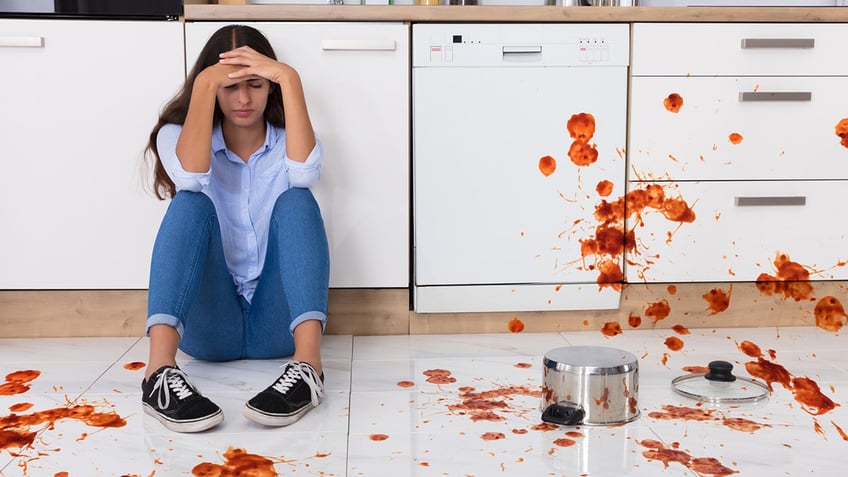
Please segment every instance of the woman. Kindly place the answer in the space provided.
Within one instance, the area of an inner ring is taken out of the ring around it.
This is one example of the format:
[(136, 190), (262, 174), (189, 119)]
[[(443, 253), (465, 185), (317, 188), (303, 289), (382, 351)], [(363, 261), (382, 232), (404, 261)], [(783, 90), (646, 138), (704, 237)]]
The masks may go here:
[(148, 143), (148, 157), (155, 159), (154, 187), (158, 198), (172, 197), (154, 245), (150, 277), (147, 328), (151, 353), (142, 385), (144, 411), (176, 432), (198, 432), (223, 422), (223, 411), (196, 389), (175, 362), (177, 349), (204, 361), (292, 357), (277, 380), (245, 404), (244, 414), (252, 420), (270, 426), (291, 425), (323, 399), (323, 376), (320, 352), (321, 336), (326, 323), (329, 264), (327, 238), (318, 206), (308, 188), (319, 178), (322, 161), (321, 150), (310, 123), (299, 74), (289, 65), (277, 61), (271, 45), (260, 32), (250, 27), (233, 25), (219, 29), (207, 42), (179, 94), (165, 107)]

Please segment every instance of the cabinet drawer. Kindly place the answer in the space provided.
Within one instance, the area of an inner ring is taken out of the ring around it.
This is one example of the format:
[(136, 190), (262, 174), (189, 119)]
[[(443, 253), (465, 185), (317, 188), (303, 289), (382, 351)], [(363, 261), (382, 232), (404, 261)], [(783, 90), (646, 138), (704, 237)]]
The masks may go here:
[[(629, 154), (633, 179), (674, 180), (848, 179), (848, 147), (843, 146), (836, 132), (837, 125), (848, 117), (848, 77), (725, 77), (693, 78), (639, 77), (632, 80)], [(664, 103), (674, 93), (683, 101), (678, 113), (671, 112)], [(738, 134), (737, 143), (731, 141), (731, 134)]]
[(633, 25), (633, 75), (697, 76), (706, 75), (841, 75), (848, 73), (848, 64), (841, 60), (848, 37), (848, 25), (838, 24), (731, 24), (720, 23), (710, 24), (664, 24), (642, 23)]
[[(848, 279), (848, 267), (840, 266), (848, 255), (848, 224), (839, 212), (848, 181), (729, 181), (725, 182), (696, 182), (669, 184), (664, 186), (666, 197), (684, 199), (695, 211), (695, 220), (689, 223), (672, 222), (652, 209), (645, 209), (640, 217), (630, 218), (626, 227), (634, 230), (636, 250), (628, 254), (626, 276), (628, 282), (754, 281), (762, 272), (776, 277), (774, 262), (777, 254), (785, 254), (808, 270), (811, 280)], [(633, 188), (644, 188), (645, 184), (632, 184)]]

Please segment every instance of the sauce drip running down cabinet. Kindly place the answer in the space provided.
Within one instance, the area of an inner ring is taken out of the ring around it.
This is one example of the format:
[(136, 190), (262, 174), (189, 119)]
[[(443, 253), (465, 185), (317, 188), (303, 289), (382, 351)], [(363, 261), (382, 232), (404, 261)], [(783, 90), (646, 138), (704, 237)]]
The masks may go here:
[(418, 313), (590, 309), (617, 308), (622, 280), (623, 218), (609, 211), (624, 193), (627, 72), (630, 38), (627, 25), (583, 24), (417, 24), (413, 26), (413, 148), (415, 309)]

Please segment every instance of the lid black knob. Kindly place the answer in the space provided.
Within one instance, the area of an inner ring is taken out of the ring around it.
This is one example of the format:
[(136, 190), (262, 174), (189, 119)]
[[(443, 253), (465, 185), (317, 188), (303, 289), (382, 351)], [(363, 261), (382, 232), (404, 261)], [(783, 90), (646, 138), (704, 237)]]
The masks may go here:
[(728, 382), (732, 382), (736, 380), (736, 378), (732, 373), (733, 366), (731, 363), (724, 361), (713, 361), (708, 364), (709, 371), (705, 376), (706, 379), (711, 381)]

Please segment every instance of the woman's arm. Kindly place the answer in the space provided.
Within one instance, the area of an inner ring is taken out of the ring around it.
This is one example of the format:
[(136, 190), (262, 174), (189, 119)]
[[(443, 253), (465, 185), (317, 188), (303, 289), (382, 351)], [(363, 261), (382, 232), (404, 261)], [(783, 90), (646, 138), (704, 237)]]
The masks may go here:
[(213, 119), (218, 88), (235, 83), (228, 75), (243, 68), (231, 65), (216, 64), (204, 69), (195, 79), (186, 119), (176, 146), (176, 153), (184, 170), (188, 172), (206, 172), (210, 170), (211, 150), (211, 139), (213, 127)]
[(287, 64), (276, 61), (263, 55), (248, 47), (244, 46), (228, 52), (221, 54), (221, 64), (232, 65), (243, 65), (248, 67), (237, 68), (236, 72), (230, 74), (229, 79), (238, 80), (253, 76), (262, 77), (279, 84), (281, 88), (284, 107), (286, 130), (286, 152), (289, 159), (299, 162), (305, 162), (316, 143), (314, 133), (308, 113), (300, 76), (294, 68)]

